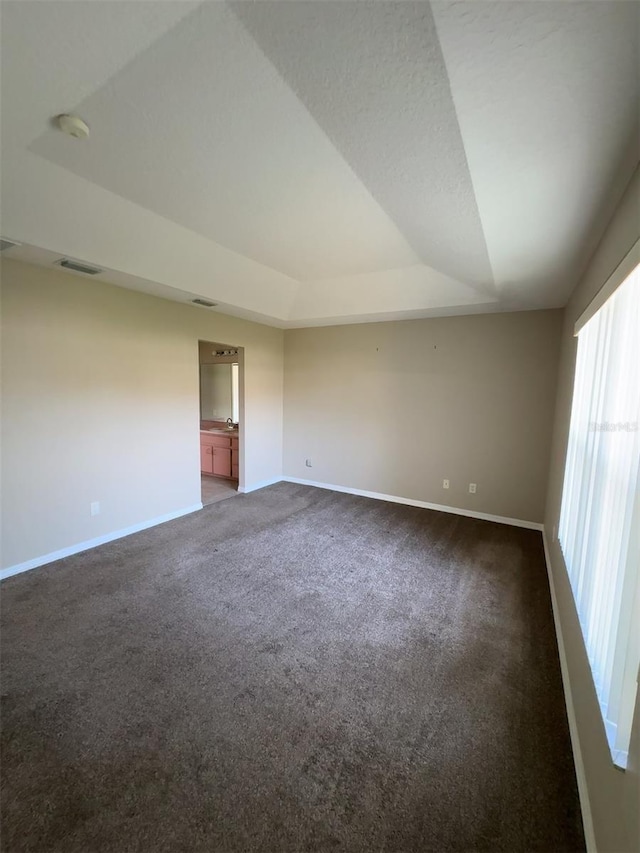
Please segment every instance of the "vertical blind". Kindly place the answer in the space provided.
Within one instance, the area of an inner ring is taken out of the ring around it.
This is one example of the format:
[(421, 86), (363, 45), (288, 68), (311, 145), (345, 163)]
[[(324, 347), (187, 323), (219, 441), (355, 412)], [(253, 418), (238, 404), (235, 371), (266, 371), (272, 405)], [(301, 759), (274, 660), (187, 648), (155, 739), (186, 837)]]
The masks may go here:
[(640, 659), (640, 493), (640, 266), (636, 268), (579, 332), (575, 380), (559, 530), (559, 539), (567, 567), (613, 760), (618, 766), (626, 767)]

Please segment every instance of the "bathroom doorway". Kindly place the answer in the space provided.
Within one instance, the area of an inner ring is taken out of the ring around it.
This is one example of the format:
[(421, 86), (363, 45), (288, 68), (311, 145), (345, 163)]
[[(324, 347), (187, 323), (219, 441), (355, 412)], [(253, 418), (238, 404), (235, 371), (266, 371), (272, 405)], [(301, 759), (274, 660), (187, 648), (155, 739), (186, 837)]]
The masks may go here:
[(199, 361), (200, 421), (200, 469), (202, 502), (204, 506), (235, 496), (244, 473), (243, 469), (244, 359), (244, 348), (218, 342), (198, 341)]

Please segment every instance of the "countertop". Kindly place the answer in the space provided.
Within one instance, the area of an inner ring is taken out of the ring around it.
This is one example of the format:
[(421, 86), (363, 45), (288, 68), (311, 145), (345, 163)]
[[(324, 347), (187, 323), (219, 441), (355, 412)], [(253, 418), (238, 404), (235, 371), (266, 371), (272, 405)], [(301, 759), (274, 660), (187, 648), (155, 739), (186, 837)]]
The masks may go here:
[(217, 428), (213, 428), (209, 429), (200, 429), (201, 434), (209, 434), (226, 435), (232, 437), (238, 437), (239, 433), (239, 429)]

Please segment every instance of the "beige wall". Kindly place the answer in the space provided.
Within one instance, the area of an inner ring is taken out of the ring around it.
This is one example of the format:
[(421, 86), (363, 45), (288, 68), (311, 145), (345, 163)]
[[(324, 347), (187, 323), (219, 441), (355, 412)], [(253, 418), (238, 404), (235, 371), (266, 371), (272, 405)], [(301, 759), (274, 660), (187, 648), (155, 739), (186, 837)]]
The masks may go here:
[[(562, 311), (538, 311), (294, 330), (285, 331), (285, 476), (304, 479), (535, 522), (543, 521), (562, 315)], [(470, 482), (478, 484), (475, 496), (467, 491)], [(444, 478), (450, 479), (450, 490), (441, 488)], [(305, 467), (305, 458), (311, 458), (313, 468)]]
[[(198, 340), (222, 341), (245, 348), (245, 414), (240, 444), (244, 449), (244, 486), (249, 488), (282, 475), (283, 334), (280, 330), (129, 291), (62, 272), (5, 260), (1, 265), (2, 327), (2, 568), (9, 567), (200, 503), (199, 446), (199, 375)], [(90, 502), (101, 502), (101, 515), (90, 517)]]
[(577, 340), (573, 335), (575, 321), (640, 236), (640, 170), (636, 172), (604, 236), (565, 311), (559, 380), (545, 525), (575, 713), (598, 851), (602, 853), (640, 850), (640, 819), (638, 811), (640, 800), (640, 704), (636, 702), (636, 713), (632, 739), (631, 762), (625, 773), (613, 768), (576, 611), (561, 550), (555, 538), (559, 517), (571, 406)]

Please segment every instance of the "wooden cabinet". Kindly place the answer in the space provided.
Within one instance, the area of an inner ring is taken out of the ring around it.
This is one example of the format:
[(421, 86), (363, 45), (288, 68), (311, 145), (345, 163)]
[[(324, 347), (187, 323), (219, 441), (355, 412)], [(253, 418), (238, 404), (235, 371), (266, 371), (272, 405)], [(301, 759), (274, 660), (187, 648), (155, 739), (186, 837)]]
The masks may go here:
[(239, 441), (237, 436), (200, 431), (201, 473), (232, 479), (238, 479), (239, 467)]
[(213, 474), (216, 476), (227, 477), (227, 478), (231, 477), (231, 452), (230, 448), (213, 447)]
[(232, 438), (231, 445), (231, 474), (232, 478), (238, 480), (239, 478), (239, 438)]
[(201, 439), (200, 449), (201, 467), (201, 473), (213, 474), (213, 448), (211, 445), (203, 444)]

